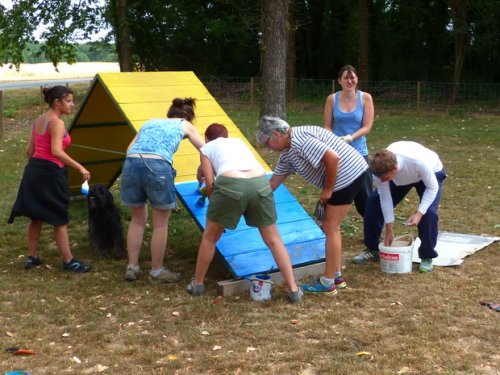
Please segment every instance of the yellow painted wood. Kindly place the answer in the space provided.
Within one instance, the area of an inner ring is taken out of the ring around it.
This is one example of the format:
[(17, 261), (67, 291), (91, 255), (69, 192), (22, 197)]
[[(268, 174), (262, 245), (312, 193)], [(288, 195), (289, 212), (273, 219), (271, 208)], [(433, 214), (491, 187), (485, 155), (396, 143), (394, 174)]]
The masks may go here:
[(150, 86), (159, 86), (172, 85), (174, 86), (185, 85), (191, 82), (195, 82), (198, 83), (199, 81), (193, 71), (171, 71), (169, 72), (139, 72), (117, 73), (110, 72), (108, 73), (100, 73), (99, 75), (108, 87), (133, 86), (137, 85), (141, 86), (145, 85)]
[[(122, 103), (120, 106), (130, 120), (145, 120), (153, 118), (165, 118), (168, 110), (172, 102), (173, 98), (167, 99), (169, 100), (153, 101), (146, 103)], [(224, 112), (222, 109), (213, 99), (209, 100), (197, 100), (196, 103), (195, 113), (198, 118), (203, 118), (207, 116), (217, 116)], [(224, 118), (228, 118), (226, 114)]]
[[(96, 76), (80, 110), (70, 126), (73, 144), (68, 150), (69, 154), (88, 168), (91, 173), (91, 183), (102, 183), (106, 178), (111, 182), (119, 175), (124, 154), (130, 142), (146, 120), (153, 118), (166, 118), (166, 114), (174, 98), (192, 97), (196, 99), (195, 116), (193, 123), (204, 139), (205, 129), (213, 122), (224, 124), (228, 128), (230, 136), (242, 139), (250, 148), (258, 160), (269, 173), (270, 169), (252, 145), (253, 139), (249, 142), (193, 72), (133, 72), (131, 73), (101, 73)], [(181, 182), (196, 180), (196, 171), (199, 164), (199, 151), (187, 140), (183, 140), (174, 157), (174, 166), (177, 171), (176, 181)], [(69, 180), (72, 191), (79, 190), (82, 178), (73, 170), (69, 168)]]
[(166, 100), (171, 103), (172, 99), (179, 97), (181, 98), (190, 97), (194, 98), (199, 101), (204, 100), (211, 100), (211, 95), (203, 86), (195, 85), (187, 85), (185, 86), (154, 86), (132, 87), (123, 86), (113, 88), (113, 95), (117, 103), (121, 104), (134, 103), (147, 103), (153, 101), (161, 101)]
[(83, 105), (78, 114), (78, 121), (75, 125), (86, 123), (105, 123), (121, 121), (127, 121), (119, 106), (117, 106), (113, 99), (100, 82), (96, 82), (91, 90), (92, 90), (82, 105)]

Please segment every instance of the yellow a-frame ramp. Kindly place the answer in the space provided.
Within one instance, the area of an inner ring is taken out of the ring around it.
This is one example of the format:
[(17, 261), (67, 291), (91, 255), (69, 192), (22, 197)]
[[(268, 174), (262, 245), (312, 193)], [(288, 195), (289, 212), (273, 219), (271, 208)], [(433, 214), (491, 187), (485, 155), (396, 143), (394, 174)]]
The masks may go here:
[[(95, 76), (82, 105), (69, 127), (72, 140), (68, 153), (77, 160), (84, 162), (91, 172), (91, 183), (111, 186), (119, 175), (126, 150), (130, 142), (145, 121), (152, 118), (164, 118), (174, 98), (194, 97), (196, 101), (194, 124), (202, 136), (208, 124), (215, 122), (224, 124), (228, 129), (230, 136), (241, 138), (249, 145), (260, 162), (270, 171), (270, 169), (215, 100), (193, 72), (133, 72), (129, 73), (102, 73)], [(176, 182), (191, 181), (196, 180), (196, 171), (199, 164), (199, 152), (187, 141), (183, 141), (175, 157), (175, 161), (177, 173)], [(69, 183), (71, 191), (78, 194), (81, 184), (81, 177), (74, 170), (70, 170)]]
[[(70, 156), (82, 163), (91, 173), (90, 185), (101, 184), (110, 187), (119, 176), (128, 145), (145, 121), (152, 118), (165, 118), (173, 98), (191, 97), (196, 99), (196, 118), (193, 122), (200, 134), (204, 134), (206, 127), (214, 122), (223, 123), (228, 129), (230, 137), (238, 137), (246, 143), (266, 170), (270, 173), (270, 168), (227, 115), (193, 72), (134, 72), (130, 73), (101, 73), (94, 78), (82, 105), (69, 128), (73, 144), (67, 149)], [(279, 229), (290, 255), (293, 267), (321, 262), (324, 258), (324, 234), (316, 224), (285, 187), (281, 186), (275, 193)], [(236, 230), (226, 232), (216, 246), (235, 278), (243, 278), (256, 273), (275, 271), (277, 267), (270, 252), (263, 242), (257, 230), (249, 227), (242, 220)], [(179, 198), (189, 211), (201, 229), (205, 227), (206, 213), (206, 204), (200, 204), (196, 174), (199, 163), (199, 152), (185, 139), (174, 156), (174, 167), (177, 171), (176, 190)], [(69, 183), (72, 193), (78, 194), (81, 184), (81, 177), (70, 168)]]

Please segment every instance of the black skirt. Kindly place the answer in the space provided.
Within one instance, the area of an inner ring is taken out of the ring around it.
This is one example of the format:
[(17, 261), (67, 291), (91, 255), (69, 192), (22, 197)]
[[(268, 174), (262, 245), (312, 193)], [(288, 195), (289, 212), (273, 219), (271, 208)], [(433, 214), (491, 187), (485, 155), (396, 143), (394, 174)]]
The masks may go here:
[(31, 158), (25, 168), (16, 199), (8, 223), (13, 223), (16, 216), (25, 216), (33, 220), (41, 221), (56, 226), (65, 225), (69, 223), (68, 211), (70, 196), (67, 178), (67, 167), (60, 167), (54, 163), (45, 159)]

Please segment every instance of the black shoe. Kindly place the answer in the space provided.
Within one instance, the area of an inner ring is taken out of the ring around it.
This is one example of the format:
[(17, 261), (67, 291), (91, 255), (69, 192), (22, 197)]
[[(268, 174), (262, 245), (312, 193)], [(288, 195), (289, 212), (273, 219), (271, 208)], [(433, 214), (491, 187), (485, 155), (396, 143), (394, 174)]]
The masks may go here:
[(36, 267), (41, 265), (42, 263), (42, 262), (39, 257), (28, 256), (25, 266), (25, 270), (29, 270)]
[(91, 266), (79, 261), (74, 258), (68, 263), (63, 262), (63, 270), (66, 271), (82, 272), (86, 272), (90, 271), (91, 267)]

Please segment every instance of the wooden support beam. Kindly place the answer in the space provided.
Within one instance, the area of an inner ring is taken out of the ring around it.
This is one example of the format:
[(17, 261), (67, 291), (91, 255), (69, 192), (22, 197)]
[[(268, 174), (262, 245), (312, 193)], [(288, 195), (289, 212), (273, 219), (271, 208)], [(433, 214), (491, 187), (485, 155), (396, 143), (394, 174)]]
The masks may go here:
[[(234, 279), (230, 280), (225, 280), (217, 283), (219, 296), (230, 296), (248, 291), (249, 289), (250, 281), (246, 279)], [(298, 267), (293, 269), (296, 280), (303, 279), (313, 275), (323, 274), (325, 267), (325, 262), (321, 262), (319, 263), (311, 264), (306, 266)], [(276, 285), (282, 285), (284, 282), (281, 272), (269, 273), (272, 278), (273, 283)]]

